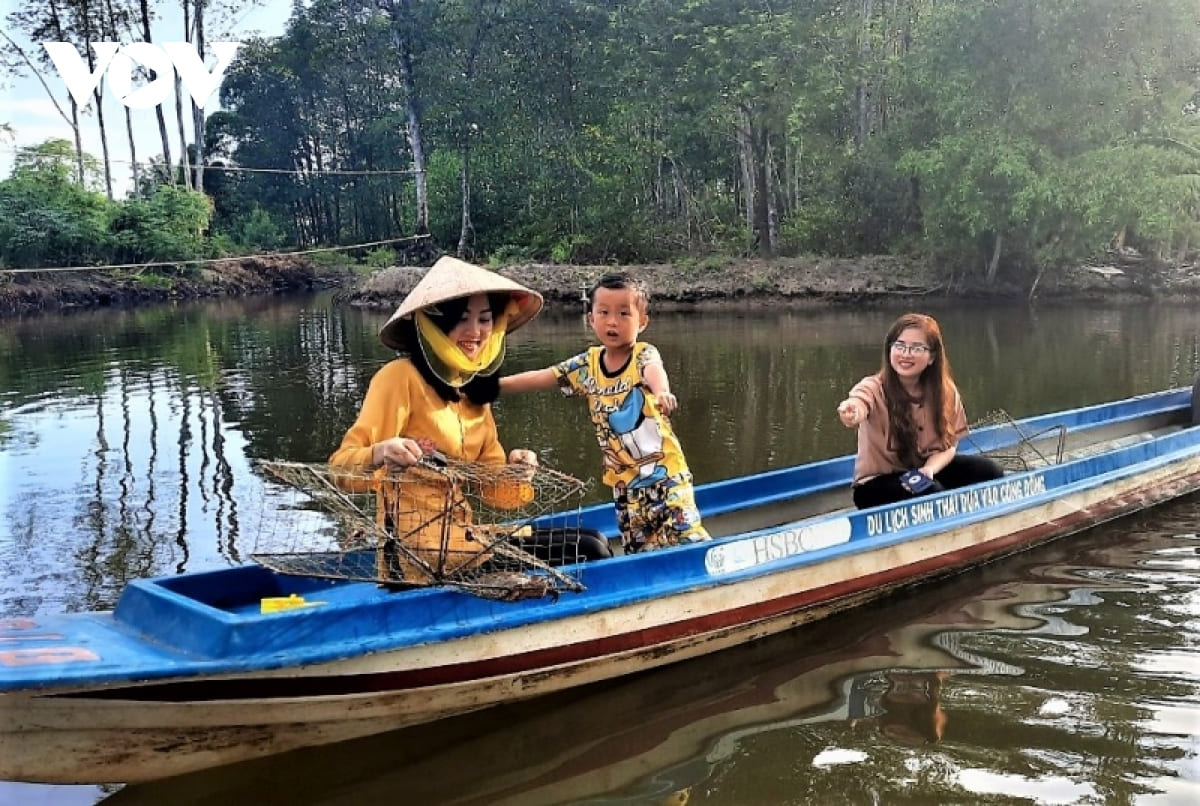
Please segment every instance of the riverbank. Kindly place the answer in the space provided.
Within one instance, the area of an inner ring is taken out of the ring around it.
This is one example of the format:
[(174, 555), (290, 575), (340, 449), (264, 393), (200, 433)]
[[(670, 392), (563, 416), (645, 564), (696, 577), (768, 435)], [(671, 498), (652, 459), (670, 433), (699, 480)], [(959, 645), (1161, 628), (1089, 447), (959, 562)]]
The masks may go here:
[(39, 313), (114, 307), (131, 307), (180, 301), (302, 291), (354, 283), (352, 269), (324, 269), (303, 258), (284, 256), (230, 258), (170, 276), (135, 270), (83, 271), (0, 275), (0, 316), (19, 316)]
[[(745, 305), (856, 305), (932, 297), (968, 301), (1025, 301), (1029, 289), (1000, 283), (994, 285), (936, 273), (921, 261), (885, 256), (854, 258), (803, 257), (765, 259), (714, 257), (684, 259), (671, 264), (623, 266), (648, 282), (659, 310)], [(0, 279), (0, 316), (19, 316), (48, 311), (161, 304), (165, 302), (339, 288), (340, 302), (370, 309), (393, 309), (425, 271), (415, 267), (390, 267), (367, 275), (362, 268), (318, 266), (303, 257), (281, 256), (229, 259), (171, 277), (134, 271), (7, 275)], [(1042, 282), (1038, 288), (1037, 301), (1102, 301), (1106, 303), (1185, 302), (1200, 299), (1200, 266), (1155, 267), (1129, 255), (1114, 257), (1113, 261), (1066, 271)], [(538, 290), (551, 302), (579, 301), (590, 283), (614, 266), (578, 266), (539, 264), (512, 264), (495, 269)]]
[[(820, 257), (757, 259), (711, 257), (668, 264), (619, 267), (647, 280), (658, 310), (701, 309), (732, 304), (810, 306), (884, 304), (902, 299), (916, 301), (933, 298), (988, 302), (1029, 300), (1028, 288), (998, 283), (990, 285), (937, 274), (925, 262), (888, 256), (870, 256), (861, 258), (826, 258)], [(1200, 267), (1192, 266), (1176, 271), (1148, 267), (1127, 257), (1106, 264), (1083, 267), (1062, 274), (1042, 284), (1036, 297), (1039, 302), (1095, 301), (1108, 303), (1185, 302), (1200, 299)], [(496, 270), (541, 292), (549, 302), (579, 302), (595, 278), (618, 267), (521, 264), (500, 267)], [(343, 291), (339, 297), (349, 304), (371, 309), (394, 309), (422, 275), (424, 268), (395, 267), (379, 271), (360, 285)]]

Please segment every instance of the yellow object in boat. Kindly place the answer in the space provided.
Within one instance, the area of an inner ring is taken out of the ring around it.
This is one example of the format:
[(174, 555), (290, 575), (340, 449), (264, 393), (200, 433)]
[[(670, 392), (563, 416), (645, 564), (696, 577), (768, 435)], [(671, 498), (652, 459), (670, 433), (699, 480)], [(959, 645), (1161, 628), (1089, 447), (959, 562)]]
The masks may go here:
[(304, 607), (310, 607), (322, 604), (324, 602), (308, 602), (302, 596), (293, 593), (288, 596), (282, 597), (265, 597), (261, 599), (260, 608), (260, 613), (270, 613)]

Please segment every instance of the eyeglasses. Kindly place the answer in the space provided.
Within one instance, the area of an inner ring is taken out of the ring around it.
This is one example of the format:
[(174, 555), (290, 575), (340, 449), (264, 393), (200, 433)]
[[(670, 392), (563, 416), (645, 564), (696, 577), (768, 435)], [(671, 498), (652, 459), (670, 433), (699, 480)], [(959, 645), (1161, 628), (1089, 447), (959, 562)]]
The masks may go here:
[(924, 355), (932, 352), (932, 348), (926, 345), (918, 343), (911, 344), (901, 341), (895, 341), (891, 343), (890, 348), (893, 352), (918, 356)]

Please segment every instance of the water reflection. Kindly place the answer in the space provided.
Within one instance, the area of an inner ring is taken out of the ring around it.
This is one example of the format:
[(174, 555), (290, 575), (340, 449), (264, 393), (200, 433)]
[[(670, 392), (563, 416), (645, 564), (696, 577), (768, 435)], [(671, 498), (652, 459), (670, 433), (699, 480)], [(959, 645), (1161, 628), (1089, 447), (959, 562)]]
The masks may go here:
[[(934, 802), (1137, 803), (1194, 791), (1199, 677), (1194, 667), (1158, 677), (1141, 672), (1137, 642), (1103, 649), (1104, 667), (1079, 659), (1110, 642), (1105, 630), (1127, 609), (1159, 621), (1196, 586), (1197, 576), (1142, 575), (1187, 539), (1144, 518), (1138, 532), (1111, 525), (880, 604), (754, 644), (620, 681), (327, 748), (310, 749), (163, 782), (125, 788), (104, 805), (229, 803), (236, 799), (322, 805), (386, 802), (401, 791), (409, 802), (449, 804), (661, 803), (827, 803)], [(1162, 633), (1161, 642), (1194, 646), (1198, 636), (1176, 626)], [(1167, 512), (1200, 517), (1200, 495), (1166, 508)]]
[[(0, 527), (0, 557), (25, 570), (0, 595), (0, 608), (17, 614), (108, 606), (128, 578), (240, 562), (254, 547), (247, 523), (271, 497), (253, 463), (263, 459), (324, 460), (352, 420), (373, 372), (388, 358), (374, 335), (384, 315), (334, 307), (325, 296), (300, 299), (232, 301), (149, 310), (49, 316), (0, 325), (8, 349), (1, 357), (0, 460), (12, 481), (0, 495), (6, 525)], [(880, 337), (896, 311), (880, 309), (845, 311), (791, 310), (657, 314), (647, 335), (660, 347), (682, 405), (674, 421), (698, 481), (710, 481), (852, 451), (853, 437), (832, 413), (848, 387), (878, 364)], [(933, 309), (941, 319), (969, 409), (974, 418), (1001, 407), (1016, 417), (1184, 384), (1200, 361), (1200, 313), (1188, 309), (1143, 307), (1102, 310), (1067, 309), (1045, 314), (1023, 308)], [(547, 463), (584, 478), (596, 478), (601, 463), (584, 407), (545, 393), (500, 399), (495, 409), (505, 443), (537, 448)], [(514, 337), (506, 367), (513, 371), (546, 365), (581, 349), (591, 338), (581, 318), (568, 312), (544, 316)], [(590, 500), (604, 500), (607, 491), (597, 483)]]
[(71, 400), (60, 400), (36, 412), (27, 405), (11, 409), (13, 420), (20, 424), (4, 447), (5, 465), (22, 468), (3, 494), (5, 509), (17, 526), (15, 545), (0, 540), (0, 552), (19, 551), (26, 559), (50, 550), (44, 570), (57, 578), (37, 592), (73, 607), (91, 609), (110, 606), (127, 579), (188, 569), (194, 546), (210, 545), (213, 556), (202, 556), (203, 562), (239, 560), (235, 550), (238, 525), (236, 480), (250, 477), (238, 432), (226, 427), (223, 407), (212, 389), (200, 385), (196, 379), (160, 367), (148, 370), (124, 364), (97, 368), (94, 391)]
[[(193, 779), (180, 789), (125, 789), (112, 802), (215, 802), (226, 793), (284, 801), (260, 776), (291, 781), (288, 803), (338, 803), (410, 792), (415, 802), (560, 802), (586, 797), (644, 803), (685, 792), (691, 800), (730, 803), (1015, 799), (1028, 788), (1037, 802), (1159, 803), (1196, 792), (1200, 633), (1198, 502), (1128, 519), (974, 575), (749, 648), (626, 681), (386, 737)], [(279, 500), (255, 466), (262, 459), (322, 461), (353, 419), (372, 373), (387, 359), (374, 336), (385, 315), (342, 309), (318, 298), (224, 302), (129, 312), (97, 312), (0, 323), (0, 568), (0, 615), (16, 616), (111, 606), (127, 579), (242, 562)], [(707, 481), (850, 452), (854, 436), (837, 423), (834, 408), (848, 387), (878, 364), (881, 337), (897, 309), (656, 314), (647, 337), (660, 347), (682, 406), (674, 421), (698, 481)], [(1200, 361), (1200, 310), (1148, 305), (1117, 309), (929, 308), (941, 321), (971, 417), (1002, 407), (1015, 417), (1189, 384)], [(496, 411), (505, 444), (537, 447), (547, 463), (584, 478), (598, 476), (599, 456), (583, 406), (547, 393), (500, 399)], [(539, 368), (580, 350), (590, 338), (578, 315), (544, 316), (514, 337), (505, 369)]]

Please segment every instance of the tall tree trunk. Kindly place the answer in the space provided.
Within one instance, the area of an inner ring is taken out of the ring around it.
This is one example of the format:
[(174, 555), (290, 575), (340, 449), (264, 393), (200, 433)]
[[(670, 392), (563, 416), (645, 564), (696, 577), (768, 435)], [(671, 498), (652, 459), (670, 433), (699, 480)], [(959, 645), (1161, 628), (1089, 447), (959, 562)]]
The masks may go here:
[(133, 192), (136, 194), (140, 186), (140, 167), (138, 162), (136, 146), (133, 129), (131, 109), (125, 108), (126, 133), (129, 146), (132, 171), (132, 180)]
[(872, 113), (871, 106), (871, 86), (866, 76), (874, 72), (871, 64), (872, 42), (872, 22), (874, 14), (874, 0), (862, 0), (861, 11), (862, 19), (860, 33), (859, 49), (860, 79), (855, 90), (856, 106), (855, 147), (860, 151), (865, 145), (870, 134)]
[[(106, 37), (116, 40), (122, 39), (122, 34), (133, 33), (133, 28), (131, 13), (128, 7), (119, 11), (113, 7), (113, 0), (105, 0), (105, 13)], [(140, 184), (140, 168), (137, 156), (137, 149), (133, 129), (131, 109), (124, 107), (125, 131), (129, 149), (131, 170), (132, 193), (136, 194)]]
[[(171, 152), (164, 112), (161, 104), (155, 106), (155, 111), (162, 147), (163, 160), (168, 169), (167, 181), (174, 185)], [(139, 5), (143, 42), (152, 43), (148, 0), (139, 0)], [(152, 70), (149, 75), (152, 81), (156, 78), (157, 74)]]
[[(98, 126), (101, 142), (103, 171), (106, 193), (109, 200), (113, 199), (111, 164), (108, 146), (106, 125), (104, 116), (102, 82), (98, 82), (93, 91)], [(84, 2), (78, 8), (83, 38), (83, 46), (89, 71), (94, 72), (96, 68), (92, 42), (96, 41), (94, 25), (97, 21), (90, 3)]]
[(418, 85), (415, 75), (412, 41), (415, 29), (412, 19), (411, 0), (380, 0), (381, 5), (390, 15), (392, 39), (399, 57), (402, 81), (406, 97), (407, 136), (412, 154), (416, 199), (415, 235), (427, 235), (429, 231), (428, 223), (429, 217), (428, 209), (427, 176), (422, 133), (422, 111)]
[[(313, 159), (312, 178), (312, 194), (313, 214), (317, 224), (318, 239), (320, 243), (336, 243), (339, 238), (331, 202), (332, 195), (325, 190), (327, 180), (325, 158), (326, 149), (315, 134), (310, 145)], [(320, 102), (314, 97), (311, 102), (315, 109)]]
[[(103, 172), (105, 184), (106, 194), (109, 200), (113, 199), (111, 167), (103, 105), (103, 81), (97, 83), (92, 93), (96, 109), (97, 123), (101, 140)], [(92, 44), (94, 37), (92, 10), (89, 3), (84, 2), (79, 8), (82, 26), (83, 44), (89, 71), (94, 72), (96, 67)]]
[[(194, 178), (193, 186), (195, 190), (203, 192), (204, 186), (204, 171), (205, 157), (204, 153), (205, 123), (204, 107), (192, 100), (193, 120), (193, 129), (195, 141)], [(205, 0), (194, 0), (195, 6), (195, 38), (194, 43), (199, 59), (203, 64), (205, 57), (204, 15)]]
[[(107, 41), (120, 40), (129, 27), (125, 9), (119, 11), (114, 8), (113, 0), (103, 0), (103, 11), (100, 20), (100, 31), (101, 39)], [(126, 124), (126, 134), (130, 144), (130, 159), (134, 169), (134, 183), (136, 187), (136, 151), (133, 141), (130, 110), (125, 106), (124, 113)], [(107, 140), (104, 141), (106, 172), (110, 174), (108, 167)], [(111, 188), (111, 179), (108, 180)]]
[(184, 187), (192, 188), (192, 179), (187, 146), (187, 135), (185, 127), (182, 103), (182, 89), (180, 80), (177, 74), (174, 81), (175, 87), (175, 108), (179, 137), (181, 142), (180, 169), (183, 179)]
[(739, 105), (738, 109), (739, 117), (739, 125), (737, 129), (738, 158), (743, 188), (743, 209), (745, 224), (748, 232), (753, 232), (754, 226), (755, 175), (753, 170), (752, 123), (748, 110), (743, 106)]
[[(180, 168), (183, 178), (184, 186), (189, 188), (193, 186), (192, 177), (190, 169), (182, 101), (183, 93), (181, 81), (176, 71), (174, 77), (175, 101), (175, 110), (181, 146)], [(185, 42), (192, 42), (190, 9), (189, 0), (181, 0), (184, 19)]]
[[(79, 117), (79, 107), (72, 94), (70, 98), (70, 123), (72, 128), (76, 155), (76, 170), (78, 183), (83, 186), (85, 182), (84, 152), (82, 147), (81, 128)], [(52, 29), (57, 35), (57, 40), (63, 42), (66, 38), (56, 2), (50, 2)], [(40, 72), (34, 68), (37, 75), (53, 101), (53, 96)], [(20, 49), (12, 39), (5, 34), (5, 38), (24, 56), (24, 51)], [(32, 61), (25, 57), (26, 63), (32, 65)]]
[(113, 200), (112, 176), (111, 167), (105, 122), (102, 106), (102, 95), (97, 84), (97, 89), (94, 94), (97, 110), (97, 121), (101, 141), (104, 177), (107, 196), (109, 200)]
[(324, 165), (322, 144), (314, 133), (308, 138), (304, 163), (306, 198), (314, 243), (326, 244), (335, 242), (330, 231), (332, 218), (327, 204), (326, 194), (322, 192)]
[(768, 187), (769, 182), (768, 161), (769, 136), (765, 124), (759, 126), (755, 141), (754, 157), (755, 163), (754, 230), (757, 250), (760, 255), (766, 257), (773, 253), (773, 245), (769, 220)]
[[(461, 112), (459, 124), (461, 141), (460, 149), (461, 169), (460, 167), (461, 204), (460, 233), (456, 253), (459, 257), (465, 257), (473, 232), (470, 210), (471, 206), (470, 184), (471, 180), (471, 141), (472, 133), (477, 130), (474, 115), (465, 107)], [(472, 93), (477, 65), (484, 41), (492, 28), (496, 3), (490, 9), (481, 4), (475, 11), (476, 24), (470, 44), (467, 50), (463, 74), (469, 97)]]
[(85, 173), (79, 116), (79, 110), (78, 105), (72, 97), (71, 104), (71, 121), (76, 157), (76, 163), (77, 181), (82, 187), (85, 182)]
[[(104, 119), (102, 82), (98, 82), (92, 92), (95, 105), (102, 150), (103, 171), (107, 198), (113, 200), (111, 166), (107, 140), (107, 133)], [(94, 26), (95, 21), (93, 9), (89, 3), (83, 2), (77, 7), (78, 21), (83, 39), (82, 44), (86, 57), (86, 61), (90, 72), (95, 72), (96, 68), (95, 56), (92, 47), (96, 32)]]
[(457, 246), (456, 253), (460, 258), (467, 256), (467, 248), (472, 227), (470, 212), (470, 141), (465, 139), (460, 149), (461, 163), (460, 183), (461, 189), (461, 208), (460, 235)]
[[(337, 185), (337, 180), (332, 180), (327, 176), (322, 177), (322, 196), (330, 208), (328, 214), (332, 222), (332, 230), (334, 242), (340, 242), (344, 236), (343, 205), (345, 195)], [(334, 188), (330, 191), (329, 184), (335, 184)]]
[(998, 270), (999, 261), (1002, 253), (1003, 236), (997, 233), (995, 237), (992, 255), (987, 266), (985, 278), (986, 284), (990, 285), (993, 283)]
[[(768, 137), (766, 158), (767, 172), (768, 230), (770, 234), (770, 241), (773, 247), (779, 243), (780, 200), (781, 180), (776, 164), (773, 141)], [(786, 205), (786, 192), (783, 201)]]
[[(355, 241), (374, 240), (374, 205), (371, 196), (371, 177), (354, 175), (347, 179), (349, 187), (344, 187), (338, 195), (350, 205), (346, 212), (349, 219), (349, 237)], [(357, 134), (364, 128), (355, 113), (355, 105), (344, 90), (339, 98), (341, 119), (339, 128), (344, 137), (344, 156), (341, 167), (359, 170), (372, 170), (369, 157), (362, 152)]]

